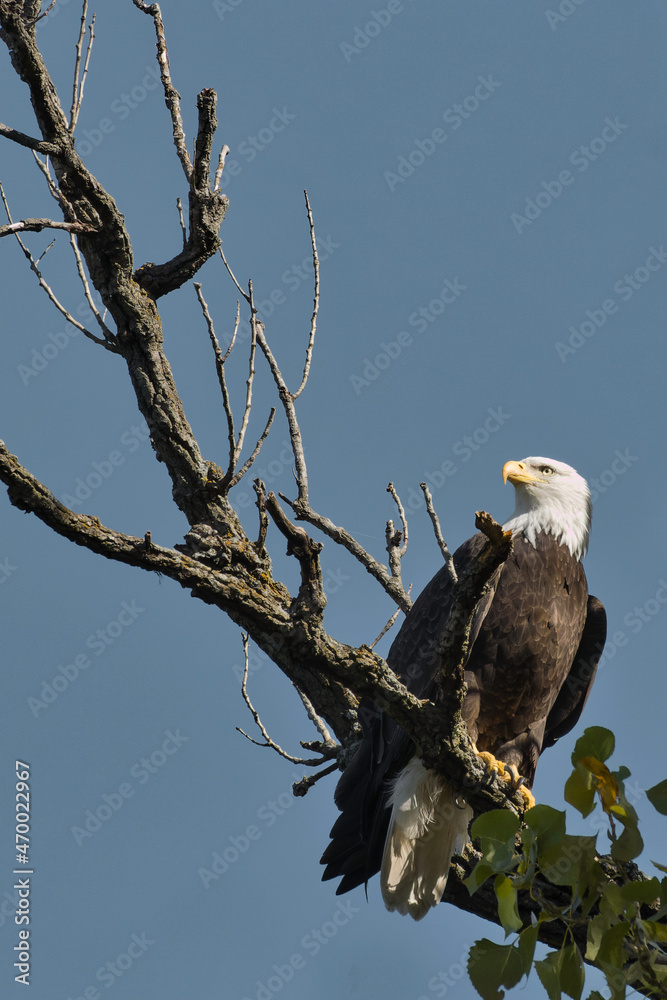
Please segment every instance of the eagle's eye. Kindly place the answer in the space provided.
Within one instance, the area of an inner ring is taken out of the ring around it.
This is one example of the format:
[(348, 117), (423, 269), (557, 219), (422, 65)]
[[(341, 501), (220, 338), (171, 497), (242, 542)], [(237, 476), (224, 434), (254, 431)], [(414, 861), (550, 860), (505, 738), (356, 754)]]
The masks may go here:
[(549, 475), (553, 474), (555, 470), (551, 467), (546, 465), (542, 465), (544, 466), (539, 467), (539, 472), (545, 475)]

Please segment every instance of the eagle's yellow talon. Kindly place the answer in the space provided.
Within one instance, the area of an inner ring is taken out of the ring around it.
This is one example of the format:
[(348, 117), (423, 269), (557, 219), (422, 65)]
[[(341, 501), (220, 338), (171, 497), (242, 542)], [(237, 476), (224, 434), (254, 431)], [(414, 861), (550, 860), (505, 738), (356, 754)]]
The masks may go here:
[(530, 790), (523, 785), (518, 788), (519, 793), (524, 800), (525, 804), (524, 807), (524, 811), (532, 808), (536, 805), (536, 801)]
[(505, 769), (503, 763), (496, 758), (490, 753), (486, 751), (477, 751), (477, 755), (484, 761), (487, 766), (488, 770), (501, 775), (504, 773)]
[(513, 790), (518, 792), (525, 802), (524, 809), (526, 810), (535, 806), (536, 800), (528, 788), (522, 783), (523, 779), (516, 768), (512, 765), (504, 763), (496, 758), (490, 753), (486, 751), (477, 751), (475, 747), (475, 751), (478, 757), (483, 760), (490, 772), (495, 773), (506, 783), (512, 786)]

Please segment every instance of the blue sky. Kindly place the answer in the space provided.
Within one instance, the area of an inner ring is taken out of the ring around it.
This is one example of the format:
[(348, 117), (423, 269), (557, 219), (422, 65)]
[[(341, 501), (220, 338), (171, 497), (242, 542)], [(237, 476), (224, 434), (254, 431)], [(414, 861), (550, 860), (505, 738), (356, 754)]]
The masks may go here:
[[(617, 733), (616, 764), (626, 763), (647, 846), (641, 864), (664, 859), (665, 829), (641, 792), (666, 776), (664, 753), (665, 528), (660, 499), (664, 495), (666, 226), (664, 212), (667, 11), (655, 0), (641, 5), (585, 2), (399, 2), (315, 4), (302, 0), (162, 3), (172, 69), (190, 142), (196, 122), (196, 93), (205, 86), (218, 90), (219, 142), (230, 146), (223, 186), (231, 201), (222, 232), (226, 255), (243, 284), (251, 277), (269, 335), (291, 386), (300, 375), (313, 299), (303, 189), (309, 190), (322, 256), (322, 301), (312, 377), (299, 405), (315, 505), (382, 559), (385, 520), (395, 515), (384, 487), (392, 479), (410, 511), (404, 578), (418, 593), (440, 562), (417, 486), (427, 478), (451, 547), (470, 536), (479, 507), (507, 518), (514, 501), (500, 474), (505, 460), (538, 454), (569, 462), (593, 483), (596, 507), (587, 570), (591, 590), (607, 605), (611, 639), (582, 724), (608, 726)], [(317, 865), (335, 815), (332, 777), (296, 801), (289, 790), (303, 770), (243, 740), (234, 727), (253, 728), (240, 694), (241, 637), (231, 623), (166, 580), (107, 562), (65, 541), (0, 497), (3, 626), (2, 844), (12, 835), (14, 760), (31, 763), (33, 803), (33, 998), (43, 1000), (93, 996), (305, 999), (475, 997), (461, 969), (462, 957), (476, 938), (501, 931), (443, 905), (419, 925), (383, 911), (377, 885), (338, 899)], [(116, 528), (173, 546), (187, 529), (152, 453), (122, 363), (71, 331), (42, 294), (13, 241), (2, 242), (4, 361), (0, 374), (1, 433), (11, 450), (62, 499)], [(181, 241), (175, 200), (187, 196), (155, 70), (153, 24), (128, 1), (98, 8), (95, 45), (77, 132), (79, 149), (127, 218), (137, 265), (173, 256)], [(162, 300), (166, 347), (189, 419), (209, 460), (225, 463), (226, 433), (208, 340), (192, 287)], [(327, 540), (323, 553), (329, 631), (344, 642), (371, 642), (393, 610), (388, 600), (351, 558)], [(249, 690), (273, 737), (294, 754), (314, 733), (293, 690), (276, 668), (253, 649)], [(29, 152), (3, 143), (0, 174), (15, 218), (53, 214), (53, 207)], [(38, 35), (64, 104), (68, 107), (79, 7), (59, 0)], [(4, 995), (13, 996), (12, 856), (6, 847), (0, 877), (0, 975)], [(198, 275), (222, 340), (231, 332), (236, 291), (215, 259)], [(576, 732), (546, 754), (537, 770), (536, 797), (559, 808)], [(66, 240), (61, 236), (42, 263), (46, 278), (73, 312), (83, 301)], [(285, 428), (278, 420), (256, 466), (271, 489), (293, 492)], [(2, 49), (1, 121), (34, 132), (29, 102)], [(252, 433), (259, 433), (273, 400), (266, 371), (257, 376)], [(251, 482), (243, 482), (235, 503), (249, 531), (256, 530)], [(291, 586), (298, 577), (273, 530), (274, 571)], [(235, 406), (242, 406), (246, 361), (241, 352), (231, 362)], [(52, 239), (41, 233), (26, 240), (36, 254)], [(591, 833), (591, 823), (572, 818), (572, 832)]]

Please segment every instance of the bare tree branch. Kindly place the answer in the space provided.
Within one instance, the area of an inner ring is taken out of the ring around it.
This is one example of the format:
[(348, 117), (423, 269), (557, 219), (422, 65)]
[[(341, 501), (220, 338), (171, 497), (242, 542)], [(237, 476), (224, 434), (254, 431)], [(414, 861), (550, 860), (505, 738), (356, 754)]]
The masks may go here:
[(47, 16), (53, 7), (54, 7), (57, 0), (51, 0), (51, 2), (46, 10), (31, 20), (27, 21), (27, 26), (34, 26), (38, 22)]
[(420, 487), (423, 491), (426, 503), (426, 508), (433, 525), (434, 531), (438, 545), (448, 568), (449, 574), (453, 583), (456, 584), (458, 579), (457, 573), (454, 564), (453, 557), (443, 537), (438, 517), (433, 505), (432, 497), (429, 488), (425, 482), (421, 482)]
[(317, 713), (307, 695), (295, 685), (294, 686), (303, 704), (309, 718), (313, 723), (322, 737), (323, 743), (333, 745), (333, 741), (330, 733), (324, 721)]
[(72, 207), (68, 203), (57, 185), (51, 175), (49, 167), (49, 159), (48, 156), (43, 162), (33, 149), (33, 159), (45, 178), (49, 191), (51, 195), (65, 214), (72, 214)]
[(320, 282), (319, 261), (313, 216), (307, 192), (304, 191), (310, 230), (314, 272), (314, 291), (313, 310), (311, 320), (310, 329), (302, 380), (298, 388), (292, 395), (294, 401), (300, 396), (306, 385), (310, 371), (316, 328), (320, 297)]
[(219, 253), (226, 269), (237, 289), (244, 299), (250, 304), (250, 298), (247, 292), (242, 288), (231, 269), (229, 264), (221, 247), (219, 249)]
[(262, 555), (265, 551), (265, 546), (269, 523), (269, 519), (266, 510), (266, 490), (264, 482), (258, 478), (253, 481), (253, 486), (256, 496), (256, 505), (258, 509), (259, 517), (259, 532), (257, 541), (254, 544), (256, 550)]
[(247, 682), (249, 666), (249, 658), (248, 654), (249, 638), (246, 633), (242, 633), (242, 639), (244, 651), (244, 669), (241, 688), (244, 700), (253, 717), (255, 722), (266, 742), (262, 743), (255, 740), (237, 726), (236, 730), (255, 745), (273, 749), (282, 757), (294, 763), (304, 766), (321, 766), (322, 758), (314, 758), (308, 759), (294, 756), (288, 753), (273, 740), (268, 733), (251, 701), (247, 691)]
[(232, 349), (238, 327), (239, 318), (238, 303), (237, 307), (237, 318), (231, 343), (227, 353), (223, 356), (215, 331), (213, 321), (202, 291), (200, 283), (194, 281), (194, 288), (202, 310), (214, 353), (219, 386), (221, 391), (226, 418), (229, 449), (229, 458), (227, 475), (230, 479), (235, 469), (236, 460), (236, 441), (233, 414), (225, 374), (224, 364)]
[(263, 325), (254, 319), (257, 341), (268, 362), (287, 419), (296, 469), (296, 480), (298, 492), (298, 500), (304, 504), (308, 505), (308, 476), (301, 432), (296, 415), (294, 404), (294, 399), (285, 382), (281, 371), (266, 339)]
[(246, 381), (246, 395), (244, 411), (236, 445), (234, 451), (234, 466), (237, 461), (242, 449), (250, 417), (252, 401), (252, 390), (254, 378), (256, 373), (255, 366), (255, 359), (257, 340), (257, 326), (256, 311), (254, 306), (252, 282), (249, 281), (249, 293), (251, 313), (251, 341), (249, 354), (248, 377)]
[(294, 797), (304, 797), (312, 786), (322, 778), (338, 770), (339, 766), (338, 763), (334, 763), (317, 774), (306, 776), (298, 782), (293, 783), (292, 788)]
[(177, 208), (182, 235), (183, 245), (184, 250), (187, 245), (187, 232), (185, 224), (183, 215), (182, 202), (179, 196), (177, 199)]
[(308, 503), (304, 503), (299, 499), (291, 501), (281, 492), (279, 497), (291, 506), (295, 513), (297, 520), (304, 520), (316, 527), (335, 542), (344, 548), (360, 562), (364, 567), (382, 586), (399, 607), (407, 613), (412, 605), (412, 601), (407, 597), (403, 585), (395, 580), (385, 566), (373, 558), (353, 537), (345, 528), (336, 525), (328, 518), (315, 512)]
[(405, 595), (405, 602), (411, 606), (411, 601), (403, 586), (401, 574), (401, 560), (407, 551), (408, 539), (408, 527), (404, 509), (393, 483), (389, 482), (387, 489), (397, 506), (402, 527), (401, 531), (395, 530), (393, 519), (387, 521), (385, 535), (389, 566), (392, 577), (403, 590)]
[[(51, 288), (45, 280), (32, 255), (18, 235), (14, 230), (15, 237), (29, 264), (30, 268), (36, 276), (40, 285), (51, 301), (72, 326), (78, 329), (89, 339), (95, 343), (115, 353), (116, 349), (114, 343), (98, 338), (84, 327), (59, 301)], [(0, 196), (11, 225), (11, 214), (2, 184), (0, 182)], [(51, 243), (42, 254), (42, 257), (50, 249)]]
[(301, 586), (293, 607), (294, 614), (301, 618), (313, 618), (321, 620), (323, 610), (326, 605), (319, 555), (323, 545), (309, 538), (304, 529), (296, 526), (288, 519), (271, 491), (266, 498), (266, 509), (283, 535), (288, 539), (287, 554), (295, 556), (299, 562), (301, 571)]
[(88, 8), (88, 0), (83, 0), (83, 6), (81, 18), (79, 35), (76, 46), (76, 55), (74, 72), (73, 93), (70, 114), (69, 133), (73, 134), (77, 123), (82, 104), (85, 82), (87, 77), (94, 38), (94, 26), (96, 17), (94, 13), (89, 28), (89, 40), (87, 46), (83, 70), (80, 77), (82, 47), (86, 28), (86, 20)]
[(75, 259), (77, 271), (84, 290), (84, 295), (98, 325), (102, 331), (105, 339), (109, 344), (116, 344), (115, 338), (112, 332), (106, 324), (93, 299), (85, 272), (80, 252), (74, 237), (70, 235), (70, 243)]
[(56, 221), (45, 218), (30, 218), (6, 225), (0, 227), (0, 237), (14, 234), (26, 231), (39, 232), (47, 228), (58, 230), (64, 230), (73, 233), (90, 232), (94, 231), (95, 227), (81, 222), (68, 222)]
[(214, 178), (214, 183), (213, 188), (214, 192), (218, 192), (220, 189), (222, 175), (226, 158), (230, 151), (229, 146), (223, 145), (220, 152), (218, 162)]
[[(134, 278), (155, 300), (179, 287), (194, 276), (201, 267), (220, 247), (219, 231), (229, 203), (227, 197), (211, 188), (210, 179), (210, 160), (212, 140), (217, 126), (216, 110), (217, 96), (213, 90), (207, 89), (200, 92), (197, 99), (199, 123), (195, 149), (194, 164), (188, 166), (186, 173), (189, 183), (189, 235), (183, 248), (174, 258), (162, 264), (146, 263), (135, 272)], [(132, 0), (141, 10), (146, 7), (137, 0)], [(155, 8), (159, 11), (158, 4), (153, 4), (150, 8)]]
[[(402, 609), (398, 608), (391, 616), (381, 631), (375, 639), (370, 645), (369, 648), (374, 649), (375, 647), (389, 630), (393, 627)], [(408, 589), (407, 595), (409, 597), (412, 587), (412, 583)]]
[(58, 154), (60, 148), (54, 143), (41, 141), (0, 123), (0, 135), (18, 144), (46, 155)]
[(179, 159), (181, 162), (186, 179), (190, 182), (192, 178), (193, 168), (187, 149), (183, 124), (180, 108), (180, 95), (172, 83), (163, 21), (159, 4), (155, 3), (149, 5), (139, 0), (133, 0), (134, 5), (145, 13), (153, 18), (157, 40), (156, 44), (158, 61), (165, 98), (165, 103), (171, 115), (173, 137)]
[(253, 465), (260, 452), (261, 448), (269, 433), (277, 410), (272, 406), (265, 427), (255, 446), (251, 454), (240, 469), (234, 474), (229, 483), (230, 489), (236, 486)]

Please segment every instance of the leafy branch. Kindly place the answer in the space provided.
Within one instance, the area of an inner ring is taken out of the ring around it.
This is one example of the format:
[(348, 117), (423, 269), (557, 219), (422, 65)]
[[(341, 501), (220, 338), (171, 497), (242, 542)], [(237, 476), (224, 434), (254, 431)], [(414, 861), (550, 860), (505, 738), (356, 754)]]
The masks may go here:
[[(559, 1000), (564, 995), (580, 1000), (585, 984), (584, 962), (596, 965), (605, 975), (611, 1000), (624, 1000), (628, 987), (657, 1000), (667, 999), (667, 878), (647, 877), (632, 862), (643, 850), (637, 814), (627, 797), (624, 782), (631, 774), (624, 765), (612, 773), (605, 763), (614, 751), (614, 736), (609, 730), (592, 726), (578, 740), (571, 758), (574, 768), (565, 786), (565, 799), (587, 818), (599, 803), (607, 822), (611, 853), (602, 857), (597, 851), (597, 836), (577, 836), (566, 833), (565, 813), (539, 803), (525, 814), (525, 824), (506, 811), (489, 811), (476, 820), (470, 833), (480, 841), (481, 856), (466, 882), (471, 895), (492, 878), (499, 920), (506, 934), (517, 935), (511, 944), (500, 945), (483, 938), (470, 951), (468, 969), (471, 980), (484, 1000), (501, 1000), (504, 988), (512, 988), (534, 968), (550, 1000)], [(658, 811), (667, 815), (667, 780), (648, 790), (646, 795)], [(559, 940), (561, 945), (540, 960), (533, 958), (538, 939)], [(557, 887), (564, 894), (556, 904), (548, 887)], [(595, 990), (588, 1000), (604, 1000)], [(653, 862), (660, 871), (667, 872), (667, 867)]]

